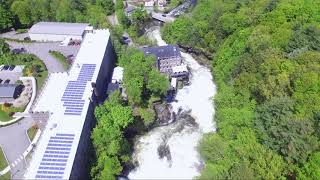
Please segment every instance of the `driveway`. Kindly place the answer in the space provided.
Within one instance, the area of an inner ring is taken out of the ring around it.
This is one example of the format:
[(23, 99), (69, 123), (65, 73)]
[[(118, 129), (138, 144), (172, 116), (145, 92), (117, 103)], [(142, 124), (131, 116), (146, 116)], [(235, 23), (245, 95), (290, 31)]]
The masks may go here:
[(45, 64), (49, 72), (49, 73), (58, 72), (63, 72), (65, 71), (61, 63), (56, 59), (49, 54), (49, 50), (52, 50), (61, 52), (64, 56), (72, 55), (76, 56), (80, 47), (81, 46), (60, 46), (59, 43), (52, 43), (54, 42), (46, 43), (20, 43), (9, 41), (6, 42), (11, 46), (11, 49), (21, 48), (25, 48), (27, 52), (28, 53), (33, 54), (39, 57)]
[(11, 173), (13, 177), (13, 179), (19, 179), (23, 178), (23, 174), (26, 167), (25, 161), (23, 157), (23, 153), (27, 148), (30, 144), (30, 142), (26, 133), (27, 129), (28, 129), (33, 125), (33, 121), (30, 117), (26, 117), (17, 123), (14, 124), (6, 127), (1, 127), (0, 130), (0, 144), (6, 156), (8, 161), (11, 166)]
[(28, 37), (28, 33), (16, 33), (15, 31), (11, 31), (9, 32), (8, 32), (0, 34), (0, 37), (3, 38), (8, 38), (13, 39), (24, 40), (24, 38)]

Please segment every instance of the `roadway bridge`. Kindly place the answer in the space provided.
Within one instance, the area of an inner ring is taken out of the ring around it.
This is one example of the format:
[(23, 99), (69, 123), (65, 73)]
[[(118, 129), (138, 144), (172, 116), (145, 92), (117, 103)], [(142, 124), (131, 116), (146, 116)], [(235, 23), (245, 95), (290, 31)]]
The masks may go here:
[(152, 12), (151, 16), (155, 19), (163, 22), (172, 22), (176, 19), (175, 18), (166, 14)]

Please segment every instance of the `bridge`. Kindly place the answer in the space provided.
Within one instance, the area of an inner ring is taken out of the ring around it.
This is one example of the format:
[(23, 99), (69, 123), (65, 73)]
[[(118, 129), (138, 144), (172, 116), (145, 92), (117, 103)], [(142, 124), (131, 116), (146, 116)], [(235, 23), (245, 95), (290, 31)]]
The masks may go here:
[(163, 22), (172, 22), (176, 19), (175, 18), (166, 14), (152, 12), (151, 16), (155, 19)]

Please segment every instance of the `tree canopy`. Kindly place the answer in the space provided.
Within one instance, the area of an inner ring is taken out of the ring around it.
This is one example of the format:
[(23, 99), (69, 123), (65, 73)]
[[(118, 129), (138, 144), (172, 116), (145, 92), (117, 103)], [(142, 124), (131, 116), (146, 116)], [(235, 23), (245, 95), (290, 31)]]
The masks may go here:
[(320, 51), (319, 47), (320, 31), (319, 1), (315, 0), (306, 1), (302, 0), (269, 0), (243, 1), (221, 0), (200, 0), (192, 12), (179, 18), (171, 24), (166, 24), (162, 30), (163, 36), (168, 43), (177, 43), (185, 47), (191, 47), (196, 51), (206, 54), (211, 54), (214, 79), (218, 86), (218, 92), (215, 98), (217, 130), (217, 134), (205, 136), (200, 145), (200, 151), (207, 163), (199, 179), (237, 179), (243, 177), (250, 179), (280, 179), (285, 177), (303, 179), (319, 179), (319, 166), (315, 166), (320, 150), (319, 143), (320, 81)]
[(91, 23), (94, 27), (107, 27), (106, 19), (107, 15), (111, 15), (115, 11), (114, 4), (112, 0), (55, 0), (11, 0), (5, 2), (1, 0), (0, 7), (0, 27), (1, 31), (5, 31), (12, 27), (17, 28), (24, 28), (29, 27), (35, 23), (41, 21), (50, 21), (73, 22), (87, 22)]

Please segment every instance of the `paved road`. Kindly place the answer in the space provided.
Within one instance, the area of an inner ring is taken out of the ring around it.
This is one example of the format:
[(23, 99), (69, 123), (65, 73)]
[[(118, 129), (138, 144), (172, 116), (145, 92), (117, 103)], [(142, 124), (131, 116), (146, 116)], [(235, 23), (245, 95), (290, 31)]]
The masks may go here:
[(26, 168), (25, 160), (22, 156), (23, 152), (25, 151), (30, 144), (30, 142), (26, 133), (27, 129), (28, 129), (32, 126), (33, 122), (33, 121), (30, 117), (26, 117), (17, 123), (14, 124), (6, 127), (1, 127), (0, 130), (0, 144), (11, 166), (11, 175), (12, 173), (14, 179), (18, 179), (22, 178), (24, 171)]
[(34, 54), (40, 58), (45, 64), (49, 72), (49, 73), (56, 72), (61, 72), (65, 71), (61, 63), (49, 54), (49, 50), (59, 51), (60, 52), (66, 56), (71, 55), (77, 56), (76, 55), (77, 53), (80, 47), (81, 46), (59, 46), (59, 43), (20, 43), (9, 41), (6, 42), (11, 46), (12, 49), (21, 48), (25, 48), (28, 53)]
[(15, 31), (11, 31), (9, 32), (8, 32), (0, 34), (0, 37), (4, 38), (8, 38), (15, 39), (24, 40), (24, 38), (28, 37), (28, 33), (20, 33), (20, 34), (18, 33), (17, 35)]

